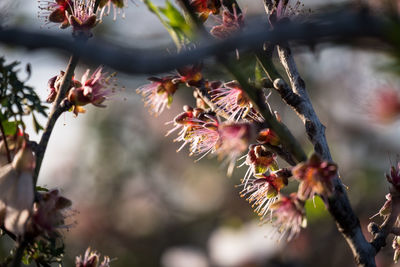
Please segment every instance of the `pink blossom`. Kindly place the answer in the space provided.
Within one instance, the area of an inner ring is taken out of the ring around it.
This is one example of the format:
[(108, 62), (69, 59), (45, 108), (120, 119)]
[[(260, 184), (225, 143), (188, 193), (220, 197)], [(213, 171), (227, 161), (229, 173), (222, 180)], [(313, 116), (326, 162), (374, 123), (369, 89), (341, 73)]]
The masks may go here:
[(321, 160), (319, 156), (314, 153), (307, 162), (301, 163), (296, 166), (292, 169), (293, 176), (301, 182), (299, 186), (298, 192), (300, 198), (304, 200), (312, 197), (317, 194), (323, 197), (328, 197), (332, 194), (333, 190), (333, 185), (332, 180), (337, 173), (337, 165), (333, 163)]
[(141, 87), (136, 90), (137, 93), (142, 95), (145, 106), (149, 106), (150, 112), (155, 114), (157, 116), (161, 114), (166, 107), (170, 108), (169, 107), (172, 103), (174, 94), (178, 88), (177, 84), (173, 82), (174, 76), (168, 76), (163, 78), (159, 78), (153, 77), (148, 79), (153, 83), (146, 85)]
[(202, 109), (198, 108), (194, 109), (188, 106), (184, 107), (185, 112), (182, 113), (175, 117), (173, 123), (175, 127), (166, 134), (168, 135), (179, 129), (178, 136), (174, 141), (179, 142), (183, 142), (182, 146), (176, 151), (180, 151), (186, 144), (190, 144), (190, 155), (203, 155), (198, 160), (210, 153), (214, 152), (216, 143), (217, 144), (219, 137), (218, 127), (219, 123), (218, 119), (212, 114), (206, 112)]
[(371, 106), (368, 111), (375, 120), (382, 123), (388, 123), (392, 122), (398, 118), (400, 114), (400, 95), (398, 91), (391, 87), (385, 87), (378, 90), (375, 94), (373, 98), (370, 103)]
[(263, 219), (269, 211), (271, 203), (272, 204), (278, 199), (278, 195), (280, 191), (288, 182), (286, 176), (280, 174), (280, 172), (271, 172), (269, 175), (265, 174), (250, 178), (245, 181), (243, 179), (239, 186), (244, 186), (240, 193), (241, 197), (247, 197), (246, 200), (253, 205), (251, 206), (255, 208), (255, 212)]
[(72, 14), (68, 18), (69, 22), (73, 28), (73, 32), (75, 35), (79, 34), (83, 34), (84, 36), (91, 37), (92, 35), (90, 31), (98, 23), (96, 14), (94, 12), (94, 7), (96, 0), (73, 0), (72, 9)]
[(219, 39), (225, 39), (229, 37), (233, 34), (241, 30), (244, 26), (244, 21), (243, 14), (237, 14), (237, 11), (235, 7), (234, 9), (234, 13), (231, 13), (229, 10), (225, 9), (222, 14), (222, 21), (221, 25), (214, 26), (210, 31), (211, 35), (212, 35)]
[[(67, 99), (74, 105), (74, 110), (75, 116), (86, 111), (81, 107), (90, 103), (98, 107), (106, 107), (103, 103), (107, 98), (109, 96), (113, 93), (113, 88), (109, 89), (110, 83), (110, 79), (115, 76), (112, 74), (107, 77), (107, 74), (102, 72), (102, 67), (98, 67), (91, 76), (89, 68), (82, 77), (80, 84), (79, 82), (80, 87), (74, 87), (69, 91)], [(79, 83), (75, 83), (76, 85)]]
[(306, 219), (304, 206), (304, 202), (298, 198), (296, 193), (293, 193), (288, 196), (282, 196), (274, 203), (270, 205), (271, 213), (271, 220), (273, 225), (277, 227), (278, 231), (281, 235), (281, 238), (287, 234), (287, 240), (289, 241), (293, 238), (297, 236), (300, 231), (302, 227), (305, 228), (307, 223)]
[(68, 14), (71, 10), (71, 8), (73, 5), (72, 0), (39, 0), (39, 9), (41, 10), (39, 13), (39, 17), (44, 19), (46, 23), (61, 23), (60, 28), (65, 28), (69, 26), (70, 24), (68, 18)]
[(245, 165), (249, 166), (244, 177), (243, 182), (245, 186), (249, 178), (254, 175), (256, 176), (264, 173), (269, 170), (274, 171), (278, 169), (276, 158), (276, 154), (267, 150), (264, 146), (260, 145), (250, 145), (248, 153), (245, 157), (246, 157), (245, 161), (239, 167)]
[(212, 90), (210, 94), (212, 95), (212, 100), (217, 106), (217, 112), (220, 111), (226, 112), (230, 115), (229, 120), (238, 121), (242, 119), (250, 119), (256, 121), (263, 121), (262, 117), (253, 107), (253, 105), (247, 95), (240, 86), (237, 82), (232, 81), (227, 83), (220, 87)]
[(252, 140), (255, 134), (251, 124), (245, 123), (225, 123), (218, 126), (218, 130), (219, 134), (219, 138), (218, 142), (216, 146), (216, 151), (220, 158), (224, 158), (228, 166), (228, 170), (227, 173), (229, 177), (232, 173), (236, 161), (248, 148), (250, 140)]

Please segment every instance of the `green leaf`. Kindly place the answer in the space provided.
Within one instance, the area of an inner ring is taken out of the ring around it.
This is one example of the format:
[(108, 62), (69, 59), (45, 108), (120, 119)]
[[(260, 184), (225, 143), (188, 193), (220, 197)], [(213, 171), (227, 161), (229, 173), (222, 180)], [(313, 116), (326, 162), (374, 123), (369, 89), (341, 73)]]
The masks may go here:
[(36, 186), (36, 191), (40, 192), (40, 191), (44, 192), (48, 192), (49, 190), (47, 188), (39, 186)]
[(328, 217), (328, 213), (326, 209), (323, 201), (320, 197), (316, 196), (315, 195), (313, 199), (308, 199), (305, 204), (306, 213), (307, 215), (307, 219), (311, 222), (317, 221), (321, 219), (326, 218)]
[(15, 135), (17, 131), (18, 122), (14, 121), (10, 121), (4, 120), (2, 122), (1, 120), (2, 126), (3, 126), (5, 135), (8, 136)]
[(43, 130), (43, 127), (41, 126), (37, 120), (35, 115), (33, 114), (35, 113), (32, 113), (32, 117), (34, 129), (36, 133), (39, 133), (40, 130)]

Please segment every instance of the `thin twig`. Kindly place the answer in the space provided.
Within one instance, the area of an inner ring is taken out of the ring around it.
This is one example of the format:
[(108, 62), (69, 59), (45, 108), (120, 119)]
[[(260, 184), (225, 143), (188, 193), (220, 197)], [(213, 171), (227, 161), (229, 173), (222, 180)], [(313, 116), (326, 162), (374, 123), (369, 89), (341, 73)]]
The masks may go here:
[(388, 216), (379, 228), (378, 232), (374, 234), (374, 237), (371, 243), (371, 244), (375, 249), (376, 253), (375, 254), (379, 252), (381, 248), (385, 246), (386, 244), (386, 240), (389, 234), (394, 232), (395, 234), (400, 230), (396, 227), (394, 227), (400, 213), (400, 196), (398, 195), (393, 195), (392, 193), (392, 205), (391, 203), (392, 209), (390, 215)]
[(40, 140), (39, 145), (36, 152), (36, 166), (33, 177), (34, 179), (34, 185), (36, 185), (41, 166), (47, 146), (49, 140), (56, 122), (60, 115), (71, 107), (69, 102), (67, 101), (62, 102), (66, 96), (69, 89), (71, 80), (74, 74), (75, 69), (79, 59), (79, 57), (73, 54), (70, 59), (61, 83), (61, 85), (55, 101), (54, 101), (51, 112), (44, 131)]

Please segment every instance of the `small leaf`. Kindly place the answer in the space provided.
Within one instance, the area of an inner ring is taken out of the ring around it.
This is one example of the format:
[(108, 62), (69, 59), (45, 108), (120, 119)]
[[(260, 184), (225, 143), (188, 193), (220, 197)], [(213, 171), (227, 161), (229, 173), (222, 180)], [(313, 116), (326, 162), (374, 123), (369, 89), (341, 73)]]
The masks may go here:
[(40, 192), (40, 191), (44, 192), (48, 192), (49, 190), (47, 188), (39, 186), (36, 186), (36, 191)]
[(5, 135), (7, 136), (11, 136), (16, 134), (17, 130), (18, 122), (12, 121), (2, 120), (4, 121), (1, 121), (4, 131)]
[(36, 133), (39, 133), (40, 130), (43, 130), (43, 127), (40, 125), (35, 116), (33, 112), (32, 114), (33, 126)]

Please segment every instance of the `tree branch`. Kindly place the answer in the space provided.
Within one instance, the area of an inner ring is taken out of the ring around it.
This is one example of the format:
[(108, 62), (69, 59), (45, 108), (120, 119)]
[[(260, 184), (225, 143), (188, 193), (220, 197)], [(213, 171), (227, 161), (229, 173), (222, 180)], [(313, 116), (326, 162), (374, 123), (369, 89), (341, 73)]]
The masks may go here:
[(165, 72), (200, 61), (205, 58), (218, 55), (224, 55), (237, 49), (242, 51), (257, 50), (266, 42), (279, 43), (290, 40), (295, 41), (300, 45), (315, 43), (325, 43), (335, 41), (340, 41), (351, 45), (355, 39), (369, 37), (385, 41), (385, 27), (389, 27), (384, 21), (362, 12), (356, 13), (347, 11), (321, 14), (322, 20), (317, 17), (314, 21), (298, 24), (289, 23), (276, 26), (271, 32), (265, 22), (256, 21), (248, 26), (248, 30), (240, 32), (229, 38), (221, 41), (208, 39), (196, 48), (189, 51), (183, 51), (176, 55), (167, 55), (163, 52), (150, 50), (141, 50), (124, 47), (99, 40), (90, 43), (76, 42), (71, 38), (62, 36), (16, 28), (0, 29), (0, 42), (7, 44), (23, 46), (32, 49), (39, 49), (52, 48), (67, 51), (93, 63), (106, 65), (119, 71), (134, 74), (144, 74)]
[(49, 140), (57, 120), (61, 114), (71, 108), (71, 103), (65, 99), (70, 86), (70, 83), (74, 74), (75, 69), (79, 59), (79, 57), (73, 54), (70, 59), (64, 75), (62, 80), (60, 88), (56, 98), (53, 104), (51, 112), (44, 131), (41, 137), (40, 141), (36, 150), (36, 165), (33, 177), (34, 181), (34, 185), (36, 185), (41, 166)]

